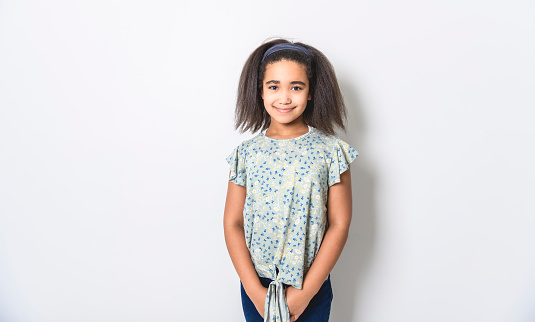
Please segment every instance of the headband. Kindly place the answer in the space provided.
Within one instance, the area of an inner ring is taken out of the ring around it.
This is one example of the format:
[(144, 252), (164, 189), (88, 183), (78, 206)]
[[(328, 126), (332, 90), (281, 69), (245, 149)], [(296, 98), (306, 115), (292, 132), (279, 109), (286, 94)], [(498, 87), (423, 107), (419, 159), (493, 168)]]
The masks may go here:
[(278, 44), (271, 47), (265, 52), (261, 61), (261, 64), (266, 58), (266, 57), (278, 51), (285, 50), (293, 50), (301, 52), (305, 54), (310, 58), (313, 59), (313, 57), (311, 53), (304, 47), (296, 44), (290, 43), (280, 43), (282, 44)]

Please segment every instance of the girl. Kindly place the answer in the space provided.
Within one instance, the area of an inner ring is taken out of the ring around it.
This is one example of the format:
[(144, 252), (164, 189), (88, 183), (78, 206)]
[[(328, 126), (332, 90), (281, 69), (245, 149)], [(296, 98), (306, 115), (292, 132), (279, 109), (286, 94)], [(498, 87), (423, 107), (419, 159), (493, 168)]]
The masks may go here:
[(347, 239), (352, 209), (350, 172), (349, 165), (358, 155), (357, 151), (335, 135), (332, 126), (337, 125), (345, 131), (346, 110), (333, 68), (325, 56), (314, 47), (301, 43), (292, 43), (283, 39), (276, 39), (263, 44), (250, 55), (243, 69), (239, 83), (236, 111), (236, 129), (260, 131), (256, 136), (242, 142), (226, 159), (230, 166), (229, 182), (224, 215), (225, 240), (230, 256), (241, 282), (242, 304), (246, 322), (259, 321), (328, 321), (332, 299), (330, 273), (341, 253)]

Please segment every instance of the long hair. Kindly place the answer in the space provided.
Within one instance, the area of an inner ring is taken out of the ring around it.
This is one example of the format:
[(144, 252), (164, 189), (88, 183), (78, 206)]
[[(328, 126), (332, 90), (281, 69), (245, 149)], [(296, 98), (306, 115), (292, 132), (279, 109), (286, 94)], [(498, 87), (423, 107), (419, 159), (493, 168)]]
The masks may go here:
[(270, 55), (262, 62), (263, 55), (270, 47), (282, 43), (292, 43), (285, 39), (276, 39), (264, 43), (254, 50), (248, 58), (240, 76), (235, 113), (235, 128), (242, 133), (249, 130), (253, 132), (262, 131), (269, 127), (271, 120), (270, 115), (266, 112), (261, 95), (262, 85), (267, 64), (285, 60), (292, 61), (300, 64), (305, 67), (310, 86), (311, 97), (303, 114), (304, 123), (331, 135), (335, 134), (334, 125), (346, 132), (345, 123), (347, 112), (334, 70), (331, 64), (324, 54), (312, 46), (298, 42), (294, 43), (305, 47), (312, 55), (312, 59), (302, 52), (291, 50), (281, 50)]

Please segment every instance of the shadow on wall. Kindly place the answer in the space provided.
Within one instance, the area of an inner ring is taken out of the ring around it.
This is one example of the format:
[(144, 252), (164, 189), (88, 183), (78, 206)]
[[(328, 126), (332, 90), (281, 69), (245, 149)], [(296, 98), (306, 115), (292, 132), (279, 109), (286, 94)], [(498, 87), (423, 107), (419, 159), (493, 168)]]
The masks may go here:
[(361, 116), (363, 108), (353, 82), (339, 79), (346, 105), (351, 116), (348, 119), (347, 132), (350, 136), (346, 138), (342, 137), (341, 132), (339, 136), (345, 140), (359, 152), (359, 156), (350, 166), (352, 175), (353, 215), (348, 239), (340, 258), (332, 271), (333, 300), (330, 318), (331, 321), (348, 321), (358, 322), (359, 310), (357, 303), (361, 302), (358, 298), (365, 282), (372, 259), (376, 242), (376, 229), (375, 188), (376, 182), (374, 169), (365, 162), (366, 158), (365, 152), (361, 152), (359, 148), (364, 145), (363, 138), (366, 130), (365, 122)]

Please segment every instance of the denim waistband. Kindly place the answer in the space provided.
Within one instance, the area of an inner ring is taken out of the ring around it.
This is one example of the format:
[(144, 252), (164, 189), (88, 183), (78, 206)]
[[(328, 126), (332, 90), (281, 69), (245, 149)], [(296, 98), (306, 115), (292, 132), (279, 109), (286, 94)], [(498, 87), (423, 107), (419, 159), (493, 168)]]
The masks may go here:
[[(272, 282), (274, 281), (271, 279), (259, 276), (258, 276), (263, 285), (266, 287)], [(290, 285), (284, 283), (280, 283), (282, 284), (284, 288), (286, 288)], [(330, 274), (329, 274), (324, 282), (324, 283), (330, 279)]]

